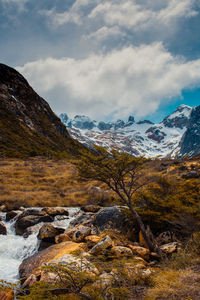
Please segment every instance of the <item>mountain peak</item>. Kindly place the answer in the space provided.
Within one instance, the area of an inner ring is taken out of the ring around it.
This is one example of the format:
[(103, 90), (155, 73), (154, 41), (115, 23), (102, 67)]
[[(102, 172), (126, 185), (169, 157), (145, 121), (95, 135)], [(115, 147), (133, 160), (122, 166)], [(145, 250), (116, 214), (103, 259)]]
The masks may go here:
[(186, 127), (191, 114), (193, 108), (189, 106), (182, 104), (180, 105), (179, 105), (177, 109), (171, 114), (165, 118), (164, 117), (163, 123), (165, 126), (170, 128), (175, 127), (183, 129), (185, 127)]
[(69, 148), (74, 144), (78, 143), (73, 141), (65, 127), (57, 116), (52, 111), (48, 103), (35, 92), (24, 77), (19, 72), (12, 68), (3, 64), (0, 64), (0, 104), (1, 126), (0, 153), (1, 156), (9, 156), (20, 157), (41, 155), (43, 156), (53, 154), (51, 155), (56, 155), (59, 153), (70, 152)]
[[(83, 116), (76, 117), (66, 124), (72, 137), (73, 137), (88, 147), (94, 147), (91, 145), (96, 144), (102, 146), (110, 150), (114, 148), (120, 151), (125, 151), (134, 156), (158, 157), (176, 156), (176, 155), (180, 156), (186, 153), (190, 150), (188, 154), (196, 153), (199, 151), (200, 143), (199, 139), (200, 133), (200, 126), (196, 124), (199, 117), (199, 110), (186, 105), (182, 104), (170, 115), (165, 118), (162, 123), (155, 124), (148, 120), (146, 120), (135, 122), (134, 117), (130, 116), (126, 122), (120, 119), (115, 122), (108, 122), (100, 121), (99, 123), (92, 121), (87, 117)], [(90, 130), (87, 123), (87, 129), (83, 122), (92, 122), (94, 127)], [(194, 142), (190, 147), (186, 147), (188, 143), (190, 139)], [(82, 121), (82, 124), (77, 124), (77, 121)], [(193, 146), (197, 150), (193, 152)], [(69, 126), (70, 123), (73, 126)]]

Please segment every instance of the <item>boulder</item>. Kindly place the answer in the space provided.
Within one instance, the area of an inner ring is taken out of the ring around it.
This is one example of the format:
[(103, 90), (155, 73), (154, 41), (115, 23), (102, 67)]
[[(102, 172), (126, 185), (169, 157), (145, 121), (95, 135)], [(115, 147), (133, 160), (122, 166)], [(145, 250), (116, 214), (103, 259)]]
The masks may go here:
[(111, 237), (107, 235), (90, 250), (89, 253), (93, 255), (102, 253), (105, 250), (110, 247), (110, 249), (113, 245), (113, 242), (111, 238), (109, 238)]
[(102, 207), (97, 205), (88, 205), (81, 207), (81, 211), (82, 210), (85, 212), (90, 212), (95, 213), (99, 211)]
[(135, 255), (137, 255), (141, 257), (146, 260), (149, 260), (150, 254), (150, 253), (149, 249), (138, 246), (129, 245), (129, 248), (133, 251), (131, 252)]
[(6, 205), (1, 205), (0, 208), (0, 212), (7, 212), (7, 210)]
[(4, 226), (3, 222), (0, 221), (0, 235), (6, 235), (7, 234), (7, 230), (5, 224)]
[(42, 212), (44, 212), (49, 215), (52, 216), (63, 215), (68, 216), (69, 214), (68, 210), (66, 208), (60, 207), (46, 207), (42, 209)]
[(68, 241), (71, 241), (71, 238), (65, 233), (64, 233), (57, 235), (55, 238), (55, 242), (56, 244)]
[(186, 179), (195, 178), (199, 178), (200, 176), (199, 172), (197, 171), (191, 171), (184, 173), (182, 176), (182, 178)]
[[(71, 254), (65, 254), (55, 259), (50, 262), (50, 264), (56, 264), (69, 265), (71, 269), (75, 269), (75, 270), (93, 275), (95, 275), (99, 274), (99, 272), (97, 268), (85, 258), (83, 257), (80, 258), (75, 256)], [(40, 281), (44, 282), (48, 282), (50, 284), (55, 283), (56, 280), (59, 280), (58, 274), (51, 272), (42, 272)]]
[(91, 234), (91, 229), (92, 228), (81, 225), (78, 225), (80, 226), (76, 227), (74, 234), (73, 232), (72, 240), (75, 242), (80, 242), (84, 241), (85, 237), (86, 237)]
[(0, 291), (0, 300), (14, 300), (14, 291), (12, 290), (7, 290), (3, 291)]
[(161, 246), (160, 247), (161, 251), (167, 254), (170, 254), (177, 251), (178, 247), (178, 243), (177, 242), (173, 242), (171, 243), (165, 244)]
[(60, 228), (55, 228), (52, 224), (48, 223), (44, 224), (40, 229), (38, 235), (38, 239), (46, 242), (54, 243), (55, 241), (55, 237), (60, 234), (64, 232), (64, 230)]
[[(76, 225), (74, 226), (69, 226), (65, 231), (66, 234), (69, 235), (70, 238), (72, 238), (75, 233), (81, 231), (84, 233), (84, 232), (88, 233), (87, 232), (91, 231), (91, 228), (87, 226), (81, 225)], [(84, 236), (86, 236), (90, 234), (90, 233), (86, 235)]]
[(83, 214), (79, 214), (75, 219), (70, 222), (70, 226), (85, 225), (89, 225), (93, 223), (94, 215), (93, 213), (81, 213)]
[(129, 248), (121, 246), (113, 246), (111, 250), (117, 257), (129, 257), (133, 256), (132, 250)]
[(18, 215), (18, 212), (16, 211), (9, 211), (11, 212), (7, 212), (6, 215), (6, 221), (10, 221), (11, 220)]
[(18, 220), (27, 216), (39, 216), (37, 217), (42, 216), (46, 216), (47, 214), (45, 212), (38, 209), (28, 209), (24, 210), (18, 217)]
[(28, 215), (21, 218), (21, 217), (18, 218), (15, 224), (15, 226), (16, 234), (20, 235), (24, 235), (23, 234), (28, 227), (33, 226), (41, 222), (52, 222), (53, 220), (53, 218), (51, 216), (47, 215)]
[(26, 208), (22, 206), (20, 207), (19, 208), (20, 211), (24, 211), (25, 209)]
[(87, 246), (90, 248), (94, 246), (99, 242), (100, 242), (100, 241), (102, 238), (96, 235), (90, 235), (86, 237), (85, 238), (86, 243), (87, 241)]
[(106, 229), (116, 229), (122, 232), (123, 233), (129, 234), (130, 230), (131, 231), (131, 235), (132, 237), (134, 231), (133, 229), (137, 228), (137, 226), (136, 222), (132, 216), (131, 217), (131, 224), (129, 219), (127, 218), (127, 214), (129, 211), (127, 208), (116, 206), (112, 207), (109, 207), (103, 208), (99, 211), (96, 214), (94, 218), (94, 224), (98, 229), (102, 231)]
[(30, 235), (33, 234), (38, 233), (40, 229), (43, 225), (45, 223), (41, 222), (33, 226), (28, 227), (25, 231), (23, 235), (24, 238), (26, 238)]
[(44, 263), (46, 264), (51, 262), (56, 259), (66, 254), (72, 254), (77, 251), (83, 251), (84, 247), (84, 243), (76, 243), (68, 241), (69, 242), (65, 242), (53, 245), (47, 248), (24, 260), (21, 264), (19, 268), (19, 272), (20, 278), (23, 282), (32, 274), (36, 274)]

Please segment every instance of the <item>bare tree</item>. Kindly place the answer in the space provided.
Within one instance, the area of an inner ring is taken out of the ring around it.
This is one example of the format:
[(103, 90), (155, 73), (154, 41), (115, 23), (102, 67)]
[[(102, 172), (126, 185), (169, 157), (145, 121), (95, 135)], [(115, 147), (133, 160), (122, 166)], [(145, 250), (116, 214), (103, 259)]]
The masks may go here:
[(90, 179), (97, 180), (104, 183), (112, 190), (117, 194), (121, 203), (129, 208), (130, 211), (136, 220), (138, 224), (142, 234), (148, 246), (151, 251), (155, 251), (155, 245), (147, 234), (144, 224), (141, 218), (134, 207), (134, 200), (133, 198), (134, 194), (146, 184), (145, 182), (141, 180), (141, 174), (140, 172), (144, 165), (147, 160), (142, 157), (133, 157), (126, 153), (125, 152), (121, 153), (113, 149), (110, 153), (103, 148), (95, 145), (96, 153), (89, 152), (85, 150), (81, 152), (82, 156), (81, 161), (78, 162), (77, 165), (80, 177), (84, 179)]

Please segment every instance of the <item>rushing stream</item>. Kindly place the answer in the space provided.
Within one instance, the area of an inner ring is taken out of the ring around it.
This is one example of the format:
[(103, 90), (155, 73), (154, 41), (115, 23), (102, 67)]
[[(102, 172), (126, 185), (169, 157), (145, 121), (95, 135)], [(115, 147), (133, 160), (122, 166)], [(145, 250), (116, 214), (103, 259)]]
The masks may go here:
[[(19, 279), (18, 272), (19, 266), (24, 259), (32, 255), (38, 251), (39, 243), (37, 237), (39, 229), (42, 225), (44, 223), (40, 223), (40, 226), (38, 226), (38, 230), (36, 233), (32, 234), (27, 238), (15, 234), (14, 224), (16, 219), (16, 217), (12, 220), (6, 223), (5, 216), (6, 214), (0, 212), (0, 216), (2, 217), (2, 222), (6, 225), (7, 231), (7, 235), (0, 235), (0, 280), (5, 280), (9, 282), (15, 282)], [(79, 208), (68, 208), (69, 213), (68, 217), (59, 216), (55, 217), (54, 222), (51, 223), (57, 227), (63, 228), (67, 228), (72, 220), (79, 210)]]

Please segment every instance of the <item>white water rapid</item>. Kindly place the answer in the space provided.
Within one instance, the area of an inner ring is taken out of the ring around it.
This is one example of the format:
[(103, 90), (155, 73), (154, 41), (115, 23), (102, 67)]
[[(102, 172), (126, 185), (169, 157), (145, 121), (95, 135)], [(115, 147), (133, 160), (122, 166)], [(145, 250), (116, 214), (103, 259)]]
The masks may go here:
[[(38, 232), (43, 223), (40, 223), (41, 226), (38, 226), (38, 230), (36, 233), (32, 234), (27, 238), (15, 234), (14, 224), (16, 219), (16, 217), (12, 220), (6, 223), (5, 216), (6, 214), (0, 212), (0, 216), (2, 217), (2, 222), (6, 225), (7, 231), (7, 235), (0, 235), (0, 280), (4, 280), (10, 282), (15, 282), (19, 280), (18, 273), (19, 266), (24, 259), (36, 253), (37, 253), (39, 246), (39, 242), (37, 238)], [(68, 227), (70, 222), (72, 221), (79, 210), (79, 208), (68, 208), (69, 216), (57, 216), (52, 223), (55, 227), (66, 228)]]

